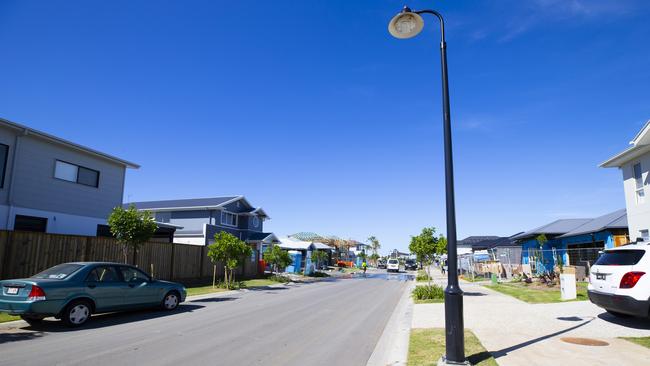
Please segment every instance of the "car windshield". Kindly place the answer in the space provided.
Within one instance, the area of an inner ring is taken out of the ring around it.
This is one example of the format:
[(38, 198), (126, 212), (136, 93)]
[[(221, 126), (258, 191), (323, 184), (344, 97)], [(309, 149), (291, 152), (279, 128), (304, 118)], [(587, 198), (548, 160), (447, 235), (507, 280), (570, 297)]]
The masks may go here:
[(77, 264), (61, 264), (50, 268), (44, 271), (32, 276), (31, 278), (42, 279), (57, 279), (61, 280), (66, 278), (84, 266)]
[(634, 265), (638, 263), (645, 253), (645, 250), (615, 250), (611, 251), (605, 251), (598, 259), (594, 265), (609, 265), (613, 266), (618, 265)]
[(391, 264), (396, 264), (399, 262), (396, 260), (389, 260), (388, 263)]

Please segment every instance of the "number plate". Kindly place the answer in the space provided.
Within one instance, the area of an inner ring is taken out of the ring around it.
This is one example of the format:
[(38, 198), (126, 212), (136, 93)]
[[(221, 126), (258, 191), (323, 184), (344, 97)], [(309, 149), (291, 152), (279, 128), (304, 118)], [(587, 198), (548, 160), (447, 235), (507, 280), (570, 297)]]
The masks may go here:
[(606, 278), (606, 274), (596, 274), (596, 279), (601, 280), (605, 280)]
[(6, 294), (13, 295), (18, 294), (18, 292), (19, 288), (13, 287), (8, 287), (6, 292), (8, 293)]

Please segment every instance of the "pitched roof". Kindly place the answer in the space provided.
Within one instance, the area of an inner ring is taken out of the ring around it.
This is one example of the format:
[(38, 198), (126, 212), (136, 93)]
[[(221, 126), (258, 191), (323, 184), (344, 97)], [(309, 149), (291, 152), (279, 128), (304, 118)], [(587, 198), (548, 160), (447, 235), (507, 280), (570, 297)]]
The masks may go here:
[(611, 167), (619, 167), (640, 156), (650, 152), (650, 121), (649, 119), (630, 143), (632, 146), (622, 152), (617, 154), (601, 164), (600, 167), (608, 168)]
[(595, 218), (580, 226), (560, 236), (561, 237), (567, 237), (591, 233), (594, 233), (609, 229), (628, 228), (626, 209), (621, 209), (596, 218)]
[(288, 237), (283, 237), (279, 238), (280, 243), (277, 245), (283, 249), (304, 250), (308, 250), (313, 247), (314, 243), (310, 241), (303, 241), (295, 239)]
[(278, 239), (273, 233), (253, 232), (248, 235), (247, 240), (252, 241), (264, 241), (268, 239), (271, 241), (278, 241)]
[(565, 234), (592, 220), (593, 219), (560, 219), (550, 223), (531, 230), (514, 236), (512, 239), (518, 240), (538, 236), (536, 235), (547, 234), (560, 235)]
[(457, 246), (470, 246), (476, 243), (482, 242), (484, 241), (497, 239), (500, 237), (496, 236), (470, 236), (462, 240), (457, 241)]
[(315, 240), (320, 240), (326, 238), (314, 232), (299, 232), (294, 234), (289, 235), (290, 238), (294, 238), (300, 240), (308, 241)]
[(10, 121), (0, 117), (0, 125), (11, 128), (23, 131), (26, 135), (34, 135), (52, 142), (60, 144), (76, 150), (84, 152), (97, 157), (102, 158), (127, 167), (137, 169), (141, 167), (139, 165), (105, 153), (81, 145), (49, 134), (26, 126), (21, 124)]
[[(243, 200), (250, 206), (243, 195), (237, 196), (227, 196), (206, 198), (186, 199), (152, 201), (134, 202), (122, 204), (124, 207), (128, 207), (133, 204), (138, 210), (170, 210), (213, 209), (222, 207), (239, 200)], [(254, 212), (261, 216), (269, 217), (261, 208), (256, 208), (251, 212)]]

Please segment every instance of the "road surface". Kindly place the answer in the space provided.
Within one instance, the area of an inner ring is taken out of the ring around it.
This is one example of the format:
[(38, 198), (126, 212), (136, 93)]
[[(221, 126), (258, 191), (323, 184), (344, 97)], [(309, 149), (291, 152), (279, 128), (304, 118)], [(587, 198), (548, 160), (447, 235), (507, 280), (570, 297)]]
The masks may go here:
[(84, 328), (70, 330), (54, 319), (35, 330), (23, 323), (19, 326), (0, 326), (0, 365), (252, 365), (365, 365), (399, 299), (407, 285), (405, 275), (388, 275), (379, 272), (365, 278), (357, 277), (281, 287), (270, 287), (217, 297), (205, 298), (186, 302), (176, 312), (146, 311), (95, 316)]

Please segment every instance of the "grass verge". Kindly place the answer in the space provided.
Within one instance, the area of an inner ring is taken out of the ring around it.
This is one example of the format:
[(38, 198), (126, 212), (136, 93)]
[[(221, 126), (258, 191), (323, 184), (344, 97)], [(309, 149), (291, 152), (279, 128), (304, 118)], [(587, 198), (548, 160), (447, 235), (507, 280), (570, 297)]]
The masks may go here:
[(0, 323), (18, 320), (20, 320), (20, 317), (18, 316), (13, 316), (6, 313), (0, 313)]
[(650, 348), (650, 337), (621, 337), (621, 339), (628, 340), (626, 341), (632, 342), (647, 348)]
[[(264, 287), (277, 284), (285, 281), (279, 281), (283, 277), (278, 276), (267, 278), (246, 280), (239, 282), (240, 288), (249, 288)], [(217, 286), (213, 288), (212, 284), (207, 285), (203, 285), (186, 287), (187, 291), (187, 296), (203, 295), (204, 294), (224, 292), (229, 290), (222, 287)], [(277, 277), (278, 281), (273, 279)]]
[[(426, 329), (413, 329), (410, 336), (407, 366), (415, 366), (436, 365), (438, 360), (444, 355), (445, 349), (445, 330), (441, 328), (430, 328)], [(465, 330), (465, 353), (472, 365), (485, 366), (497, 366), (496, 361), (489, 352), (487, 352), (475, 335), (471, 331)]]
[[(551, 303), (564, 302), (561, 298), (559, 286), (553, 287), (548, 287), (545, 285), (522, 283), (502, 283), (495, 285), (483, 285), (486, 287), (504, 294), (512, 296), (528, 303)], [(577, 282), (577, 298), (574, 300), (567, 300), (570, 301), (581, 301), (588, 300), (587, 289), (587, 282)]]

